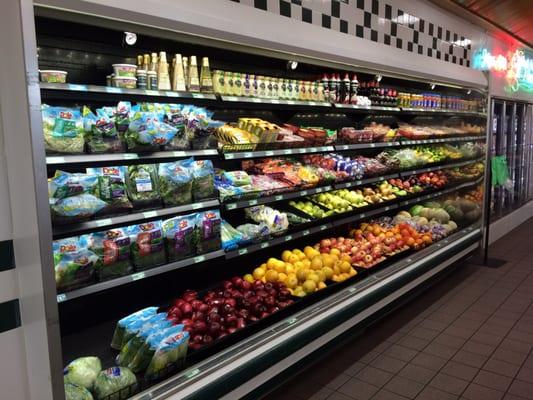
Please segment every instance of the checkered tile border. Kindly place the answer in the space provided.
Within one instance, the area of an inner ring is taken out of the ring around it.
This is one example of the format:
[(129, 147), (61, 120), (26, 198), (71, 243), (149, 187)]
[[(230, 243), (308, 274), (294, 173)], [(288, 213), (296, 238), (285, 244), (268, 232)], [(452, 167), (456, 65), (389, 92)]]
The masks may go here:
[(470, 67), (471, 59), (471, 41), (463, 35), (450, 30), (409, 13), (399, 8), (380, 0), (341, 0), (319, 1), (293, 0), (228, 0), (250, 6), (297, 20), (383, 44), (443, 61)]

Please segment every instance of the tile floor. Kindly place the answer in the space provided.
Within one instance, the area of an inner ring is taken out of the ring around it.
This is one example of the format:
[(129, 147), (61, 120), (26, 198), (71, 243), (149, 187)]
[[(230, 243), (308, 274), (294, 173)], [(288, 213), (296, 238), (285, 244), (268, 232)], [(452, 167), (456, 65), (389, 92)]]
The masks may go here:
[(313, 365), (267, 396), (264, 400), (398, 400), (402, 399), (441, 400), (467, 399), (472, 400), (516, 400), (533, 399), (533, 218), (491, 246), (490, 256), (504, 258), (508, 261), (503, 267), (492, 269), (466, 263), (446, 279), (369, 329), (360, 337)]

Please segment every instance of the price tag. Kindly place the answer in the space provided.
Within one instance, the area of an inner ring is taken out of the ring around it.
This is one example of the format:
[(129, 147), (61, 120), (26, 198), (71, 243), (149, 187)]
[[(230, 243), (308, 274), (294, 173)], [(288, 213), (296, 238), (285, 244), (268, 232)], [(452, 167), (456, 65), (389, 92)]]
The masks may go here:
[(248, 253), (248, 248), (242, 248), (244, 249), (239, 249), (238, 252), (239, 255), (243, 255)]
[(168, 97), (180, 97), (179, 93), (171, 91), (166, 91), (165, 94)]
[(67, 298), (66, 294), (58, 294), (57, 297), (57, 302), (59, 303), (63, 302), (67, 300)]
[(361, 185), (363, 182), (361, 180), (357, 180), (356, 182), (355, 180), (355, 185)]
[(284, 196), (283, 198), (283, 195), (276, 195), (275, 198), (276, 201), (280, 201), (283, 200)]
[(292, 105), (296, 104), (295, 101), (290, 100), (286, 102), (288, 103), (286, 104)]
[(107, 226), (112, 224), (112, 219), (107, 218), (109, 219), (105, 219), (97, 220), (95, 222), (96, 226), (100, 227), (103, 226)]
[(359, 216), (360, 219), (361, 217), (361, 219), (366, 217), (366, 214), (365, 213), (361, 213)]
[(149, 212), (144, 212), (143, 214), (145, 218), (152, 218), (157, 216), (158, 215), (157, 211), (147, 211)]
[(288, 235), (286, 236), (285, 237), (285, 241), (289, 241), (293, 239), (293, 236), (292, 235)]
[(225, 97), (224, 100), (229, 101), (234, 101), (232, 102), (238, 101), (238, 98), (234, 96), (228, 96), (230, 97)]
[(261, 99), (255, 98), (251, 100), (253, 101), (251, 102), (257, 103), (261, 103), (262, 101)]
[(297, 149), (297, 152), (302, 154), (303, 153), (312, 152), (316, 150), (316, 148), (310, 148), (308, 152), (306, 149), (302, 148), (299, 149)]
[(133, 281), (139, 280), (145, 278), (145, 272), (141, 272), (133, 274), (131, 276), (132, 281)]
[(121, 88), (111, 87), (106, 87), (105, 90), (107, 93), (122, 93), (122, 92)]
[(246, 158), (251, 158), (255, 155), (254, 154), (250, 152), (245, 152), (247, 153), (244, 153), (243, 157)]
[(354, 287), (352, 287), (347, 290), (351, 293), (352, 293), (356, 291), (357, 289)]
[(261, 242), (260, 248), (263, 249), (269, 247), (270, 243), (268, 242), (263, 242), (262, 244)]
[(174, 157), (183, 157), (187, 156), (187, 153), (183, 151), (175, 151), (172, 153)]
[(372, 148), (376, 147), (376, 144), (374, 143), (370, 143), (370, 147)]
[(237, 206), (236, 203), (231, 203), (226, 205), (226, 209), (231, 210), (236, 209)]
[(234, 154), (228, 153), (226, 155), (225, 153), (225, 158), (229, 160), (230, 159), (234, 159)]
[(65, 163), (65, 158), (63, 157), (47, 157), (46, 160), (48, 164), (56, 164)]
[(69, 90), (76, 91), (88, 91), (88, 89), (86, 85), (74, 84), (69, 84), (68, 86)]
[(288, 320), (287, 319), (287, 323), (290, 325), (295, 324), (293, 323), (297, 322), (297, 318), (292, 318)]
[(195, 263), (199, 263), (205, 261), (206, 259), (206, 258), (203, 254), (202, 256), (198, 256), (193, 259)]
[(316, 106), (317, 104), (318, 103), (312, 101), (308, 103), (310, 106)]
[(285, 149), (284, 151), (283, 149), (283, 154), (287, 154), (285, 155), (291, 154), (293, 153), (291, 149)]
[(327, 229), (327, 225), (322, 225), (318, 228), (320, 228), (320, 231), (326, 230)]
[(193, 210), (203, 208), (206, 206), (204, 203), (200, 202), (201, 203), (195, 203), (191, 204), (191, 209)]
[[(301, 196), (306, 196), (308, 193), (308, 191), (306, 190), (302, 191), (300, 193)], [(318, 194), (318, 190), (317, 188), (317, 192)]]
[(389, 211), (390, 209), (389, 205), (388, 207), (387, 205), (385, 208), (385, 211)]
[(192, 93), (192, 97), (195, 98), (201, 99), (205, 98), (204, 94), (198, 93)]
[(268, 156), (273, 156), (274, 154), (274, 152), (272, 151), (265, 151), (265, 155)]
[(303, 232), (302, 230), (302, 235), (305, 236), (310, 234), (310, 231), (308, 230), (304, 230)]
[(273, 104), (280, 104), (280, 101), (278, 100), (271, 100), (270, 103)]
[(257, 205), (258, 201), (257, 203), (257, 200), (250, 200), (249, 203), (249, 205), (254, 206), (252, 205)]
[(138, 154), (134, 153), (126, 153), (122, 155), (124, 160), (125, 159), (127, 160), (130, 159), (138, 159)]
[(342, 147), (341, 145), (341, 150), (348, 150), (349, 148), (349, 146), (347, 145), (343, 145)]
[(196, 368), (196, 369), (189, 371), (186, 372), (185, 375), (186, 378), (189, 379), (197, 375), (200, 371), (200, 369)]
[(160, 94), (160, 92), (155, 90), (146, 90), (145, 93), (146, 95), (153, 96), (159, 96)]

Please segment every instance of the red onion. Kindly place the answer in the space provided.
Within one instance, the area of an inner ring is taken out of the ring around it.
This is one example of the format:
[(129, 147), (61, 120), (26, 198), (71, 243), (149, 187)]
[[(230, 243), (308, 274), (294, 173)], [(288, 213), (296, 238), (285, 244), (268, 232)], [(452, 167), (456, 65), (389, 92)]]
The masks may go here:
[(225, 300), (225, 304), (231, 305), (234, 308), (236, 305), (236, 300), (233, 298), (229, 298)]

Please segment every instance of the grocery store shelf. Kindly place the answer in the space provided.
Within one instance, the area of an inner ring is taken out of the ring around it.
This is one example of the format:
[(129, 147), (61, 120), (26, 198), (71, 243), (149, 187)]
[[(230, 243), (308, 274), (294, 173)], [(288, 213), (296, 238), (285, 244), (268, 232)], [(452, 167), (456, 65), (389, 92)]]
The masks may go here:
[(368, 143), (346, 144), (339, 144), (335, 145), (335, 150), (338, 151), (356, 150), (373, 148), (392, 147), (398, 146), (401, 144), (398, 142), (374, 142), (372, 143)]
[(339, 189), (350, 188), (374, 183), (379, 182), (390, 179), (394, 179), (398, 177), (397, 173), (393, 174), (392, 174), (375, 177), (369, 178), (368, 179), (358, 180), (340, 183), (334, 185), (334, 189)]
[[(105, 86), (77, 84), (43, 83), (40, 83), (41, 91), (60, 92), (73, 92), (94, 93), (120, 95), (144, 96), (149, 97), (162, 97), (188, 99), (215, 100), (217, 99), (214, 94), (206, 93), (176, 92), (178, 91), (147, 90), (143, 89), (129, 89)], [(45, 92), (45, 98), (47, 97)]]
[(461, 184), (457, 185), (435, 192), (425, 195), (412, 199), (400, 202), (398, 207), (403, 207), (415, 204), (421, 201), (425, 201), (451, 193), (464, 188), (477, 185), (483, 181), (484, 176), (473, 181), (465, 182)]
[(301, 238), (305, 236), (326, 230), (331, 228), (333, 225), (329, 223), (326, 223), (321, 225), (307, 229), (301, 231), (295, 232), (266, 241), (256, 244), (252, 244), (252, 245), (235, 250), (230, 251), (226, 253), (226, 258), (229, 259), (251, 253), (273, 246), (277, 245), (297, 239)]
[(154, 210), (134, 213), (109, 218), (99, 219), (73, 224), (53, 226), (53, 237), (56, 239), (103, 229), (108, 229), (112, 227), (128, 225), (137, 221), (142, 221), (153, 220), (162, 217), (167, 217), (182, 213), (195, 211), (199, 210), (219, 207), (219, 201), (215, 199), (185, 205)]
[(304, 190), (297, 191), (284, 193), (276, 195), (266, 197), (262, 197), (255, 199), (238, 201), (234, 202), (225, 203), (224, 205), (227, 210), (231, 210), (235, 209), (244, 208), (256, 205), (276, 202), (315, 194), (323, 192), (331, 191), (334, 187), (328, 185)]
[(174, 262), (140, 272), (114, 279), (98, 283), (75, 290), (57, 295), (57, 302), (60, 303), (87, 295), (96, 293), (115, 287), (124, 285), (128, 283), (136, 281), (171, 271), (179, 269), (217, 258), (221, 257), (225, 254), (223, 250), (216, 251)]
[(365, 143), (347, 144), (337, 144), (334, 146), (336, 151), (356, 150), (373, 148), (392, 147), (396, 147), (410, 145), (432, 144), (443, 143), (468, 142), (471, 141), (484, 141), (487, 139), (483, 136), (458, 136), (456, 137), (449, 137), (429, 139), (407, 140), (402, 138), (398, 141)]
[(473, 159), (455, 163), (445, 164), (429, 167), (406, 171), (400, 172), (400, 177), (403, 178), (408, 177), (414, 175), (446, 169), (459, 167), (464, 166), (478, 162), (482, 161), (486, 158), (484, 157), (485, 156)]
[(333, 227), (345, 225), (346, 224), (355, 222), (360, 220), (387, 212), (391, 210), (394, 210), (398, 208), (398, 204), (389, 204), (389, 205), (376, 209), (369, 211), (356, 214), (343, 218), (333, 221), (331, 224)]
[(276, 156), (285, 155), (295, 155), (316, 153), (331, 152), (335, 150), (334, 146), (322, 146), (318, 147), (296, 148), (283, 149), (271, 150), (260, 151), (240, 152), (232, 152), (224, 153), (224, 157), (226, 160), (237, 159), (242, 159), (255, 158)]
[(485, 117), (488, 115), (485, 113), (470, 111), (455, 110), (439, 109), (432, 109), (420, 108), (400, 107), (402, 112), (424, 113), (431, 114), (438, 114), (461, 115), (467, 115), (474, 116)]
[(338, 109), (348, 110), (352, 110), (375, 111), (399, 112), (402, 110), (398, 107), (389, 106), (367, 106), (351, 104), (334, 103), (333, 106)]
[(119, 162), (123, 164), (137, 160), (142, 162), (151, 160), (162, 159), (170, 159), (194, 157), (213, 157), (218, 155), (218, 151), (215, 149), (207, 149), (203, 150), (166, 151), (147, 153), (124, 153), (102, 154), (88, 154), (57, 156), (46, 156), (47, 165), (62, 165), (66, 164), (70, 165), (77, 164), (84, 164), (84, 165), (115, 162)]
[(235, 96), (231, 96), (221, 95), (220, 98), (222, 101), (229, 102), (249, 103), (260, 104), (273, 104), (297, 106), (320, 107), (331, 107), (331, 103), (327, 102), (311, 101), (293, 100), (279, 99), (257, 98), (249, 97)]

